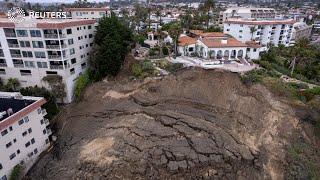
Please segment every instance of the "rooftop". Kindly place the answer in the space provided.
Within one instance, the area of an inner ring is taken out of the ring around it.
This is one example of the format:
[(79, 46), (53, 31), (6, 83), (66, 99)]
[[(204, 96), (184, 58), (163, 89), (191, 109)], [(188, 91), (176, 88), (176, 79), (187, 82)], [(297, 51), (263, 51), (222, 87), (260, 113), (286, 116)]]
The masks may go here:
[(40, 28), (59, 29), (76, 26), (91, 24), (93, 24), (97, 21), (96, 20), (82, 19), (33, 19), (29, 17), (26, 17), (24, 21), (20, 23), (11, 22), (8, 18), (0, 18), (0, 27), (17, 28)]
[(213, 38), (204, 38), (199, 41), (203, 42), (207, 47), (212, 48), (230, 47), (247, 47), (247, 45), (239, 41), (234, 38), (229, 38), (224, 40)]
[(44, 98), (40, 97), (35, 97), (23, 96), (19, 93), (0, 92), (0, 131), (27, 115), (31, 112), (42, 106), (46, 101)]
[(179, 42), (179, 46), (185, 46), (189, 45), (194, 44), (198, 41), (196, 40), (198, 39), (187, 36), (180, 36), (178, 42)]

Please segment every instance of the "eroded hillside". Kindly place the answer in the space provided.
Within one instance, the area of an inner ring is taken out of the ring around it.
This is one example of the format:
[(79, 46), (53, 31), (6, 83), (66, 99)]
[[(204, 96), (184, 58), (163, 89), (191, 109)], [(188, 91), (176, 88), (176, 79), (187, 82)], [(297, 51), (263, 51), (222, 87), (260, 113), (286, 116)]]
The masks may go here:
[(160, 79), (146, 79), (142, 81), (131, 81), (127, 80), (104, 82), (97, 83), (88, 88), (83, 101), (70, 106), (61, 120), (58, 144), (51, 153), (47, 155), (31, 170), (30, 177), (36, 179), (130, 179), (172, 179), (181, 178), (190, 179), (195, 178), (242, 179), (285, 179), (288, 175), (288, 168), (287, 147), (299, 127), (298, 120), (292, 108), (278, 100), (264, 87), (260, 85), (255, 85), (250, 87), (244, 86), (238, 75), (227, 72), (191, 69), (180, 71), (174, 75), (170, 75)]

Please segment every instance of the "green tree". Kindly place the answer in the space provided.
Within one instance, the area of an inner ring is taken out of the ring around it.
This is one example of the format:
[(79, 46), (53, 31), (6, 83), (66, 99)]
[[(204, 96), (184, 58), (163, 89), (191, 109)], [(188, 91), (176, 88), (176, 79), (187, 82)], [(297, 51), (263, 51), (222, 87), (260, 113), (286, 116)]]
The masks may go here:
[(250, 27), (251, 39), (252, 40), (253, 40), (253, 36), (254, 34), (257, 30), (255, 26), (251, 26), (253, 27)]
[(20, 85), (20, 83), (18, 79), (16, 78), (9, 78), (6, 85), (8, 91), (18, 91), (18, 89)]
[(89, 71), (89, 75), (90, 79), (94, 81), (98, 81), (105, 77), (109, 75), (116, 76), (120, 70), (124, 61), (125, 57), (128, 52), (128, 48), (132, 40), (132, 34), (129, 28), (128, 28), (113, 14), (109, 17), (104, 17), (99, 23), (94, 41), (96, 46), (93, 51), (91, 58), (90, 56)]
[(209, 23), (211, 18), (210, 15), (210, 11), (215, 8), (215, 4), (213, 0), (206, 0), (204, 3), (204, 8), (206, 15), (206, 29), (210, 28), (209, 27)]
[(66, 95), (65, 86), (62, 76), (58, 75), (48, 75), (42, 78), (43, 81), (48, 83), (49, 86), (51, 91), (55, 98), (60, 99), (62, 103), (64, 102), (63, 100)]

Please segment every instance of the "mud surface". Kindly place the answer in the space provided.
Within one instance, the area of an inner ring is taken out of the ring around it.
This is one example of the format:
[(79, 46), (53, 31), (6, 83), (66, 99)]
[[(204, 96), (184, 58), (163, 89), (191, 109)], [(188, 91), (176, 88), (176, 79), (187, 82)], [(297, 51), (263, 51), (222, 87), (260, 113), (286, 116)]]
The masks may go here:
[(146, 79), (142, 81), (135, 81), (123, 80), (115, 82), (101, 82), (89, 87), (82, 102), (69, 106), (61, 120), (61, 130), (57, 146), (36, 165), (31, 171), (30, 177), (34, 179), (174, 179), (180, 178), (187, 179), (285, 179), (285, 170), (287, 165), (285, 148), (293, 131), (297, 129), (298, 121), (291, 107), (277, 100), (265, 87), (258, 85), (248, 87), (242, 84), (238, 75), (227, 72), (191, 69), (180, 71), (174, 75), (170, 75), (161, 79)]

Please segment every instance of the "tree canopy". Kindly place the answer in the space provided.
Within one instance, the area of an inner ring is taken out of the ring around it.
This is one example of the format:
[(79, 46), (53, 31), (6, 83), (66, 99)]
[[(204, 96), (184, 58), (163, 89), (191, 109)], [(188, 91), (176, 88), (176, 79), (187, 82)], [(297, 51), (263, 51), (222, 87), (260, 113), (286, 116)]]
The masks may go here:
[(104, 17), (99, 23), (94, 41), (95, 45), (93, 52), (90, 59), (89, 74), (90, 79), (96, 81), (100, 80), (106, 76), (110, 75), (112, 76), (116, 76), (118, 72), (119, 72), (124, 61), (125, 57), (128, 52), (128, 48), (132, 40), (132, 34), (129, 28), (113, 14), (109, 17)]

